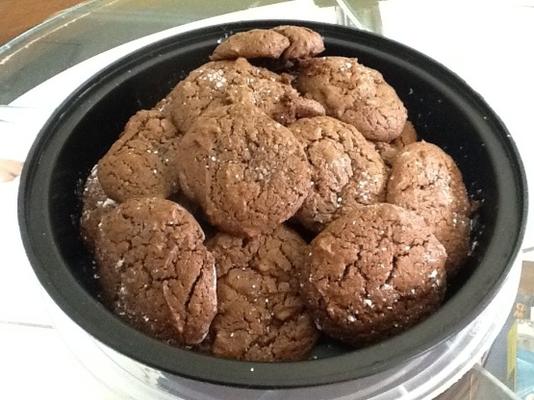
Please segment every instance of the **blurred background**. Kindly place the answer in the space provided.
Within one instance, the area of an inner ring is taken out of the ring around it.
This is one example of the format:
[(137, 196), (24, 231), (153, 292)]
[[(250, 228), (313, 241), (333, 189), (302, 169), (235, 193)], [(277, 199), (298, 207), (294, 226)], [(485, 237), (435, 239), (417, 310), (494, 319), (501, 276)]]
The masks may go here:
[(0, 8), (2, 27), (0, 34), (0, 43), (4, 43), (34, 26), (38, 24), (55, 13), (83, 2), (76, 0), (50, 0), (46, 1), (32, 0), (2, 0), (0, 3)]

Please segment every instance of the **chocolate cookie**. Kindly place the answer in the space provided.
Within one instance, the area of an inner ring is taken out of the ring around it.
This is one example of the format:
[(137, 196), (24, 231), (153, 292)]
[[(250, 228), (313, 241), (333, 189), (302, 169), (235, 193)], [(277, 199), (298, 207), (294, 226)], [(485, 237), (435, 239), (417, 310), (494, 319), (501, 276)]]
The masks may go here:
[(359, 346), (371, 343), (400, 332), (415, 324), (436, 310), (442, 302), (446, 290), (445, 251), (422, 218), (415, 213), (393, 205), (383, 203), (357, 208), (333, 222), (312, 241), (308, 258), (301, 275), (302, 293), (319, 328), (329, 335), (351, 345)]
[(246, 104), (233, 105), (215, 108), (204, 113), (195, 123), (184, 136), (178, 150), (180, 183), (185, 194), (200, 205), (210, 222), (224, 231), (238, 235), (253, 236), (272, 230), (278, 225), (289, 218), (299, 209), (308, 193), (311, 185), (310, 172), (306, 156), (299, 142), (289, 130), (267, 116), (257, 108)]
[(327, 114), (353, 125), (369, 140), (390, 142), (400, 135), (407, 119), (407, 111), (393, 88), (386, 83), (382, 75), (377, 71), (359, 64), (355, 58), (335, 57), (323, 57), (310, 59), (299, 63), (299, 76), (297, 82), (297, 89), (306, 96), (320, 102), (325, 108)]
[(254, 29), (248, 31), (236, 33), (230, 36), (219, 44), (215, 49), (210, 57), (211, 60), (216, 60), (235, 59), (240, 57), (247, 58), (256, 58), (261, 57), (278, 59), (282, 54), (290, 45), (289, 39), (273, 30), (267, 29)]
[(315, 232), (321, 231), (327, 224), (331, 222), (342, 208), (348, 209), (361, 204), (371, 204), (384, 201), (387, 178), (386, 168), (380, 156), (376, 151), (371, 143), (366, 140), (355, 127), (330, 117), (317, 117), (300, 119), (288, 127), (303, 145), (312, 171), (312, 187), (310, 193), (296, 215), (297, 219), (307, 228)]
[(244, 32), (240, 32), (230, 36), (217, 46), (209, 59), (216, 60), (235, 59), (240, 57), (247, 58), (267, 58), (276, 59), (281, 58), (285, 60), (300, 60), (312, 57), (324, 51), (324, 44), (321, 36), (316, 32), (308, 28), (297, 26), (284, 25), (276, 27), (272, 29), (255, 29)]
[(417, 133), (413, 125), (410, 121), (407, 121), (399, 137), (395, 139), (391, 142), (374, 142), (375, 146), (380, 155), (386, 164), (386, 165), (391, 166), (395, 157), (396, 157), (399, 151), (409, 144), (417, 142)]
[(135, 114), (127, 123), (122, 134), (98, 163), (98, 177), (105, 192), (109, 197), (119, 202), (123, 202), (131, 198), (152, 196), (166, 198), (176, 190), (176, 160), (175, 156), (178, 139), (178, 133), (170, 120), (166, 119), (161, 111), (155, 110), (142, 110)]
[(273, 30), (283, 35), (289, 39), (290, 45), (285, 50), (282, 55), (282, 58), (286, 60), (301, 60), (313, 57), (325, 50), (322, 37), (316, 32), (308, 28), (297, 26), (286, 25), (273, 28)]
[(80, 221), (80, 228), (81, 236), (88, 249), (93, 250), (98, 230), (98, 226), (103, 216), (109, 211), (116, 207), (117, 203), (108, 197), (102, 188), (98, 179), (97, 172), (97, 164), (92, 169), (90, 174), (87, 178), (84, 187), (82, 195), (82, 211)]
[(318, 115), (324, 115), (324, 108), (319, 104), (310, 102), (302, 98), (290, 84), (290, 78), (286, 75), (279, 75), (263, 68), (253, 66), (245, 58), (240, 58), (234, 61), (217, 61), (207, 63), (193, 71), (182, 81), (178, 84), (168, 96), (172, 100), (169, 109), (175, 124), (179, 130), (186, 132), (197, 118), (208, 109), (235, 103), (246, 103), (254, 105), (282, 124), (288, 124), (295, 121), (298, 116), (311, 116), (310, 112), (314, 112)]
[(205, 337), (217, 309), (216, 294), (216, 275), (213, 257), (203, 245), (204, 235), (200, 227), (191, 215), (182, 207), (170, 201), (158, 198), (129, 199), (106, 214), (100, 223), (96, 244), (96, 258), (104, 298), (117, 314), (145, 333), (171, 343), (191, 345), (201, 342)]
[(448, 256), (447, 263), (448, 276), (453, 277), (464, 262), (468, 254), (470, 234), (470, 204), (460, 171), (452, 158), (437, 146), (426, 142), (417, 142), (407, 146), (398, 154), (393, 163), (390, 179), (387, 188), (387, 201), (414, 211), (423, 217), (447, 251)]
[(257, 236), (252, 239), (244, 239), (224, 234), (218, 234), (207, 244), (217, 262), (217, 276), (218, 312), (212, 323), (206, 345), (214, 355), (228, 358), (257, 361), (286, 361), (303, 359), (310, 351), (318, 338), (318, 334), (298, 292), (297, 271), (301, 266), (307, 251), (307, 245), (297, 234), (282, 225), (270, 234)]

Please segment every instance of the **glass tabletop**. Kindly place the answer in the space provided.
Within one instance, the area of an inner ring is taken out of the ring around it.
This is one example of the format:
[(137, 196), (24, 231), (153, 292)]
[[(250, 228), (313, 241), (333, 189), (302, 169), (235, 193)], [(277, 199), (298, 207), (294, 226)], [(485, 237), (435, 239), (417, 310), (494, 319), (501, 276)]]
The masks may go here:
[[(41, 82), (78, 63), (111, 48), (146, 35), (191, 22), (236, 11), (283, 3), (275, 0), (227, 0), (223, 1), (199, 0), (162, 0), (155, 2), (149, 2), (142, 0), (92, 0), (62, 12), (6, 44), (0, 48), (0, 104), (6, 104)], [(335, 1), (299, 1), (304, 8), (329, 7), (335, 6)]]

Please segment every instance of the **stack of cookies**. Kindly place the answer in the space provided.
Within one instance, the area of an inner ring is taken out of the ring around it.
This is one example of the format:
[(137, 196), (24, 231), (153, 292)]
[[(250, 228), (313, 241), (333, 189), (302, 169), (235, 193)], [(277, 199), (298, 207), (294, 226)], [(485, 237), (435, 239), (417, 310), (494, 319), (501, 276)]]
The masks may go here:
[(417, 139), (415, 128), (407, 119), (407, 111), (395, 91), (377, 71), (346, 57), (315, 57), (325, 49), (320, 34), (299, 26), (281, 26), (271, 29), (258, 29), (231, 35), (214, 49), (210, 62), (194, 70), (152, 109), (138, 111), (127, 123), (122, 133), (88, 176), (82, 197), (81, 236), (95, 258), (104, 303), (123, 319), (145, 333), (171, 344), (234, 359), (262, 361), (298, 360), (307, 358), (321, 334), (360, 348), (410, 328), (436, 310), (443, 301), (448, 280), (454, 279), (468, 255), (471, 205), (460, 172), (452, 158), (435, 145)]

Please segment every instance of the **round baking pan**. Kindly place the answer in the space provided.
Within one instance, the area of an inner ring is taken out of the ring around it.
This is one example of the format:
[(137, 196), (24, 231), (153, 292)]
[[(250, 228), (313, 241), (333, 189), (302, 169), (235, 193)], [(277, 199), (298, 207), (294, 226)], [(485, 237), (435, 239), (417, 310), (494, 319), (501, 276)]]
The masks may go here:
[[(443, 66), (420, 53), (398, 43), (369, 33), (335, 25), (285, 20), (281, 21), (247, 21), (203, 28), (160, 41), (133, 52), (93, 76), (74, 92), (54, 113), (39, 133), (28, 156), (22, 175), (19, 196), (19, 222), (23, 241), (30, 261), (41, 283), (52, 298), (66, 314), (91, 335), (120, 353), (159, 370), (193, 379), (226, 385), (269, 389), (319, 385), (358, 379), (396, 366), (426, 352), (462, 330), (478, 315), (497, 293), (511, 266), (521, 243), (526, 219), (527, 193), (524, 171), (517, 150), (504, 125), (482, 98), (457, 76)], [(471, 196), (479, 201), (472, 253), (456, 285), (450, 289), (447, 301), (435, 314), (407, 331), (375, 345), (359, 349), (347, 348), (326, 340), (318, 345), (315, 353), (318, 358), (300, 362), (260, 363), (221, 359), (170, 346), (146, 336), (123, 322), (99, 302), (91, 255), (85, 249), (79, 237), (80, 189), (91, 168), (115, 140), (129, 117), (139, 109), (151, 107), (191, 70), (208, 61), (208, 57), (220, 39), (234, 32), (283, 24), (304, 25), (317, 31), (325, 38), (326, 54), (356, 57), (365, 65), (378, 69), (395, 89), (409, 111), (409, 117), (424, 140), (438, 144), (454, 157), (460, 168)]]

